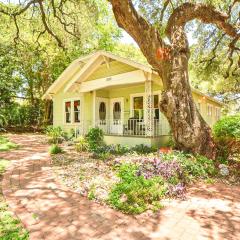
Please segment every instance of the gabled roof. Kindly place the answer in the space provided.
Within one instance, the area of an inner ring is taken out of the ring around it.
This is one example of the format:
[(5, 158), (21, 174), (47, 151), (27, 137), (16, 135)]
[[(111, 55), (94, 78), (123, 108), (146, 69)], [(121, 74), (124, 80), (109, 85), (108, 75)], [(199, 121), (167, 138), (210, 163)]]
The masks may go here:
[[(42, 99), (51, 99), (51, 96), (55, 94), (66, 84), (65, 92), (66, 91), (72, 88), (74, 84), (78, 83), (79, 84), (90, 76), (92, 72), (96, 70), (105, 59), (111, 59), (131, 66), (137, 69), (142, 70), (147, 73), (153, 73), (158, 75), (151, 67), (134, 61), (123, 57), (118, 56), (108, 52), (102, 50), (93, 53), (86, 56), (81, 57), (72, 62), (63, 72), (53, 84), (49, 88), (43, 96)], [(221, 105), (225, 105), (217, 100), (193, 88), (192, 87), (192, 91), (199, 95), (204, 96), (210, 100), (215, 102)]]
[(137, 69), (140, 69), (146, 72), (152, 73), (153, 71), (151, 67), (146, 65), (141, 64), (123, 57), (118, 56), (108, 52), (102, 50), (79, 58), (72, 62), (63, 72), (59, 77), (49, 88), (43, 96), (42, 98), (45, 99), (51, 98), (51, 95), (54, 95), (61, 87), (67, 83), (66, 89), (70, 89), (72, 85), (78, 81), (84, 81), (81, 79), (81, 75), (87, 72), (92, 64), (97, 62), (99, 58), (99, 57), (108, 58), (112, 59), (131, 66)]

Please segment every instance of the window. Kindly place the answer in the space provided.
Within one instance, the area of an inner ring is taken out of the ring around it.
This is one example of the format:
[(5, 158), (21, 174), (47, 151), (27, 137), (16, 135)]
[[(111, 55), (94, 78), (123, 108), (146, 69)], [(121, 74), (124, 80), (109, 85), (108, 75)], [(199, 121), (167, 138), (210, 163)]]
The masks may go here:
[(99, 119), (102, 120), (106, 120), (106, 106), (105, 102), (101, 102), (99, 106)]
[(208, 116), (212, 116), (212, 108), (213, 108), (209, 103), (207, 106), (207, 114)]
[(215, 116), (217, 120), (219, 120), (221, 115), (221, 111), (219, 107), (216, 107), (215, 110)]
[(71, 101), (67, 101), (66, 103), (65, 101), (65, 122), (67, 123), (71, 123)]
[(121, 106), (119, 102), (115, 102), (113, 108), (113, 119), (116, 120), (120, 120), (121, 118)]
[(79, 123), (80, 121), (80, 100), (76, 100), (75, 102), (74, 100), (74, 121), (75, 123)]
[(80, 113), (80, 109), (81, 105), (80, 104), (80, 100), (68, 100), (70, 101), (65, 101), (64, 106), (64, 111), (65, 123), (72, 123), (72, 122), (76, 123), (80, 123), (81, 116)]
[(198, 110), (200, 113), (201, 111), (201, 103), (199, 102), (198, 101), (196, 105)]
[(153, 101), (154, 115), (154, 119), (155, 119), (159, 120), (160, 116), (159, 103), (159, 95), (154, 95), (154, 101), (153, 99), (154, 103)]
[(133, 114), (134, 118), (143, 119), (144, 115), (143, 108), (143, 96), (138, 96), (140, 97), (134, 97), (133, 100)]

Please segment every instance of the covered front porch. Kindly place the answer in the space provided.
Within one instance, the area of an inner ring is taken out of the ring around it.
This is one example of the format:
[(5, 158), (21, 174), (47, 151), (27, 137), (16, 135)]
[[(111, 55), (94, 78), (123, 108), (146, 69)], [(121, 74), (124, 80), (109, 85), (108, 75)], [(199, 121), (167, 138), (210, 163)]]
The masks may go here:
[(160, 86), (151, 82), (143, 82), (134, 84), (116, 85), (94, 90), (87, 93), (92, 96), (93, 111), (91, 115), (91, 119), (87, 120), (83, 118), (81, 121), (77, 131), (81, 134), (87, 133), (90, 127), (98, 127), (103, 130), (104, 134), (110, 136), (124, 136), (126, 137), (131, 136), (149, 138), (160, 137), (158, 136), (169, 135), (170, 130), (168, 122), (164, 116), (160, 111), (159, 106), (159, 102), (161, 93)]
[(122, 58), (117, 57), (108, 53), (100, 54), (95, 55), (81, 70), (77, 76), (72, 79), (64, 88), (64, 93), (77, 92), (83, 96), (82, 104), (84, 109), (83, 114), (79, 118), (79, 123), (76, 130), (80, 134), (84, 134), (92, 127), (100, 127), (106, 135), (113, 136), (124, 136), (155, 137), (165, 135), (169, 135), (170, 128), (166, 119), (159, 109), (159, 104), (162, 88), (162, 84), (158, 76), (154, 74), (151, 68), (142, 65)]

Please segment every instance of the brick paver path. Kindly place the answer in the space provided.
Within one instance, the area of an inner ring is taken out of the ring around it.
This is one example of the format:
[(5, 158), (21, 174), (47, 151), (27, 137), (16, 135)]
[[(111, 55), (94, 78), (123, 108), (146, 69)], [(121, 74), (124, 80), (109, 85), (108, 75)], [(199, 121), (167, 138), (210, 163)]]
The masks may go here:
[(63, 186), (54, 179), (49, 163), (50, 159), (47, 150), (47, 146), (41, 142), (44, 137), (40, 135), (10, 135), (9, 137), (15, 142), (22, 145), (20, 149), (9, 152), (0, 153), (0, 158), (10, 159), (12, 162), (5, 175), (2, 184), (4, 196), (12, 209), (30, 232), (30, 239), (39, 240), (62, 240), (89, 240), (101, 239), (110, 240), (158, 240), (162, 239), (166, 240), (175, 239), (189, 240), (194, 239), (219, 239), (240, 240), (240, 191), (239, 187), (232, 187), (221, 184), (196, 186), (191, 189), (189, 194), (187, 200), (183, 201), (174, 200), (165, 202), (166, 207), (153, 217), (149, 218), (145, 217), (140, 217), (136, 218), (119, 213), (107, 207), (101, 206), (82, 197)]

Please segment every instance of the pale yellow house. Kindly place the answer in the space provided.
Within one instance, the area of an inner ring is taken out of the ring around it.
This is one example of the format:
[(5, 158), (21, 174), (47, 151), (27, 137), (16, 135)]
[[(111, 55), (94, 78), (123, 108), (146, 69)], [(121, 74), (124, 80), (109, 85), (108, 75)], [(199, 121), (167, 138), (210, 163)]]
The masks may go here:
[[(43, 99), (53, 99), (53, 126), (59, 126), (68, 131), (72, 128), (78, 134), (82, 135), (86, 134), (91, 127), (99, 127), (104, 131), (106, 144), (120, 144), (132, 146), (139, 144), (154, 145), (160, 145), (164, 143), (169, 136), (170, 130), (168, 122), (164, 116), (160, 111), (158, 105), (161, 92), (163, 88), (160, 77), (149, 67), (127, 59), (103, 51), (99, 51), (90, 55), (78, 59), (71, 63), (68, 67), (50, 87), (44, 95)], [(212, 126), (220, 117), (222, 103), (194, 89), (192, 91), (195, 102), (205, 120)]]

